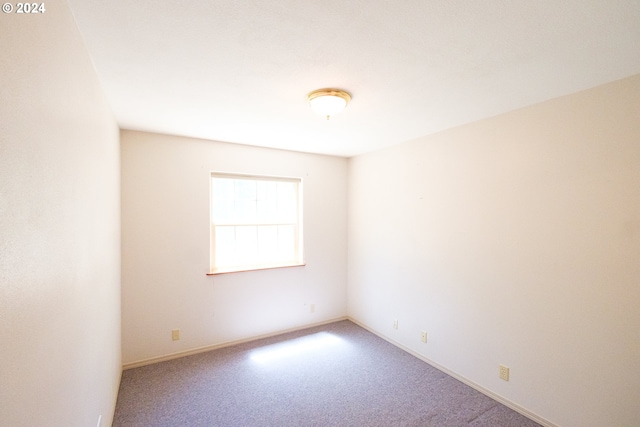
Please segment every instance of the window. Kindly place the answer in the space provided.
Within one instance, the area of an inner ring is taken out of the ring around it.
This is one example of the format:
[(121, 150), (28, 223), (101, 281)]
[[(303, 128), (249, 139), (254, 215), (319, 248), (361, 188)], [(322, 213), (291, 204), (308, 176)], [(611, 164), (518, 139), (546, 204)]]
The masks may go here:
[(281, 178), (212, 173), (211, 178), (211, 274), (291, 266), (303, 265), (302, 224), (302, 183), (300, 178)]

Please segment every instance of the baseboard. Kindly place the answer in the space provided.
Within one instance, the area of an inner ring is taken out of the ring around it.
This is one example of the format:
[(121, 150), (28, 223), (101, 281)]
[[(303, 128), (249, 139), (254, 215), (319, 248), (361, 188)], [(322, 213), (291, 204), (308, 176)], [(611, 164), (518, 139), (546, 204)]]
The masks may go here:
[(491, 391), (468, 379), (444, 367), (383, 334), (376, 330), (349, 316), (344, 316), (336, 318), (284, 330), (275, 331), (270, 333), (243, 339), (235, 340), (174, 353), (123, 364), (123, 370), (130, 369), (201, 353), (231, 346), (246, 343), (287, 333), (294, 332), (341, 321), (348, 320), (408, 353), (450, 376), (521, 414), (545, 427), (560, 427), (523, 407)]
[(347, 320), (352, 322), (383, 339), (393, 345), (427, 363), (437, 369), (458, 380), (476, 390), (510, 408), (528, 418), (540, 424), (545, 427), (560, 427), (555, 424), (543, 418), (521, 406), (501, 396), (458, 374), (444, 367), (422, 355), (414, 351), (368, 326), (351, 317), (347, 316)]
[(345, 316), (342, 317), (335, 318), (311, 324), (301, 326), (284, 330), (275, 331), (270, 333), (237, 340), (230, 341), (212, 345), (200, 347), (183, 351), (127, 363), (122, 366), (123, 370), (126, 370), (148, 365), (175, 359), (227, 347), (254, 341), (279, 335), (311, 328), (349, 319)]

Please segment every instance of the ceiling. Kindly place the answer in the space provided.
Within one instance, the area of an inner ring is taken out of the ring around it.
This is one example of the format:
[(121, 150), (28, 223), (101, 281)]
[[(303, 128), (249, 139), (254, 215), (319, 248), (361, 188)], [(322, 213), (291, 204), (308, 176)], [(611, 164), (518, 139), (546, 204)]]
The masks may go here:
[[(350, 157), (640, 73), (640, 0), (405, 0), (392, 2), (388, 0), (196, 0), (187, 2), (176, 0), (68, 0), (93, 61), (105, 93), (121, 128), (187, 136), (243, 144)], [(324, 86), (350, 91), (353, 99), (344, 112), (328, 121), (309, 110), (305, 95)]]

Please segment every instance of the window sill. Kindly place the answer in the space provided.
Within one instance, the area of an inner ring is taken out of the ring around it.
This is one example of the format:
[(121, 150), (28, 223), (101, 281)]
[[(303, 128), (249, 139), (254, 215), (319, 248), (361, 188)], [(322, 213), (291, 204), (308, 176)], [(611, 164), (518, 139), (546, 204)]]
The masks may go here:
[(236, 269), (227, 269), (212, 271), (206, 274), (208, 276), (212, 276), (226, 274), (243, 272), (256, 271), (269, 270), (285, 268), (297, 267), (301, 267), (306, 266), (306, 263), (301, 263), (297, 264), (291, 264), (272, 266), (254, 267), (256, 268), (250, 267), (240, 267)]

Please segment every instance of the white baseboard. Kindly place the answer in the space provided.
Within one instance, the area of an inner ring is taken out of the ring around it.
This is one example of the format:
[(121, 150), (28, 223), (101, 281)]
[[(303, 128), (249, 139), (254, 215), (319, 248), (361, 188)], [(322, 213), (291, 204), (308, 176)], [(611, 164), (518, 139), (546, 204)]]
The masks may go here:
[(347, 320), (346, 316), (341, 317), (288, 329), (243, 339), (235, 340), (207, 346), (200, 347), (183, 351), (127, 363), (123, 364), (122, 369), (126, 370), (170, 360), (218, 349), (271, 337), (291, 332), (293, 332), (340, 321)]
[(543, 418), (523, 407), (446, 368), (390, 338), (357, 320), (348, 316), (345, 316), (320, 322), (274, 332), (253, 337), (226, 342), (197, 348), (123, 364), (123, 370), (130, 369), (179, 358), (218, 349), (271, 337), (287, 333), (311, 328), (341, 321), (348, 320), (361, 327), (408, 353), (452, 377), (534, 421), (545, 427), (560, 427), (555, 424)]
[(476, 390), (495, 400), (545, 427), (560, 427), (543, 418), (521, 406), (499, 395), (456, 373), (442, 366), (420, 354), (410, 349), (368, 326), (351, 317), (347, 316), (348, 320), (354, 323), (408, 353), (427, 363), (437, 369), (458, 380)]

